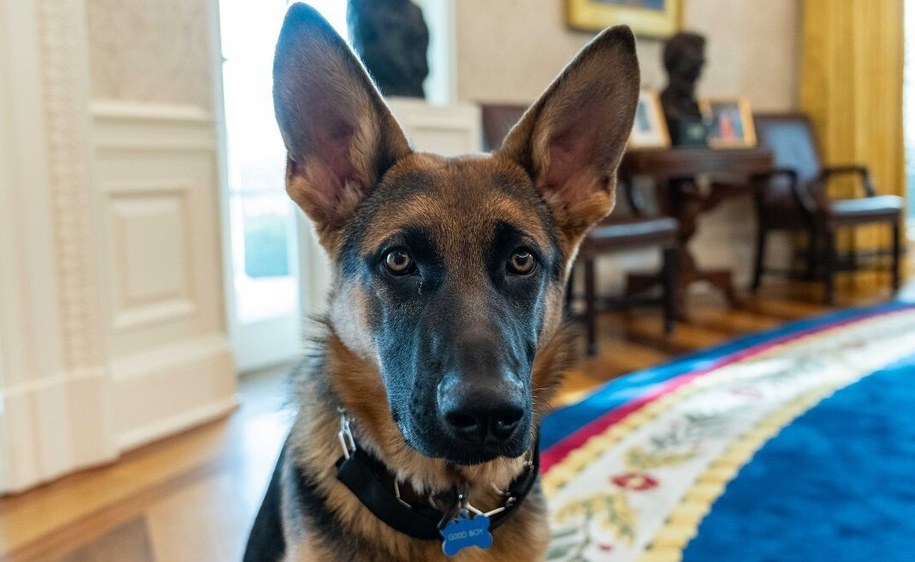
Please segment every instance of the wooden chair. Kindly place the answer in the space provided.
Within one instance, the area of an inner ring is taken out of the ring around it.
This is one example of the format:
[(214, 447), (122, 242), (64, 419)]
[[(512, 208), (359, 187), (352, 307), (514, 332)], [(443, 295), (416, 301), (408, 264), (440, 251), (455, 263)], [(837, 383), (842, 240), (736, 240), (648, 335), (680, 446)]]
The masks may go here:
[[(837, 230), (868, 224), (885, 224), (892, 228), (892, 285), (894, 291), (898, 290), (900, 281), (901, 226), (903, 203), (902, 197), (877, 194), (867, 168), (859, 165), (823, 167), (809, 118), (801, 114), (762, 114), (754, 116), (758, 142), (772, 150), (776, 168), (769, 173), (756, 176), (755, 202), (758, 222), (758, 232), (752, 290), (758, 290), (765, 267), (765, 256), (768, 234), (773, 231), (796, 231), (808, 233), (807, 273), (809, 277), (821, 277), (825, 285), (825, 300), (827, 304), (834, 304), (835, 275), (839, 267), (839, 257), (836, 242)], [(838, 175), (857, 175), (865, 196), (849, 199), (829, 199), (826, 188), (827, 180)], [(855, 255), (851, 254), (848, 264), (852, 269), (858, 268)]]
[[(620, 183), (618, 188), (617, 207), (611, 215), (589, 231), (581, 245), (577, 259), (570, 276), (567, 291), (567, 304), (569, 309), (575, 296), (573, 292), (573, 281), (577, 271), (583, 267), (584, 311), (582, 317), (584, 321), (588, 354), (596, 354), (596, 320), (599, 313), (629, 307), (634, 305), (661, 302), (664, 315), (664, 333), (672, 332), (675, 322), (675, 306), (677, 238), (678, 222), (674, 218), (648, 216), (633, 185)], [(657, 248), (662, 251), (662, 266), (659, 280), (662, 288), (661, 299), (649, 299), (598, 297), (595, 262), (606, 255), (616, 252), (646, 249)], [(492, 105), (483, 104), (481, 108), (483, 121), (484, 145), (489, 150), (499, 147), (505, 135), (520, 118), (526, 107), (518, 105)]]

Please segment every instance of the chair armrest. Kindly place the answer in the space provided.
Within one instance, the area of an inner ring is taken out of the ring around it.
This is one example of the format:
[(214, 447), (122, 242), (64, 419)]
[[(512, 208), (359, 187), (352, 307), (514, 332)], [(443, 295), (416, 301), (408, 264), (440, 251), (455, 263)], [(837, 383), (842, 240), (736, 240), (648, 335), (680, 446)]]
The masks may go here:
[(822, 169), (815, 181), (820, 182), (825, 182), (830, 177), (836, 175), (856, 174), (860, 177), (867, 197), (872, 197), (876, 196), (876, 190), (872, 182), (869, 170), (866, 166), (860, 165), (839, 165), (835, 166), (829, 166)]

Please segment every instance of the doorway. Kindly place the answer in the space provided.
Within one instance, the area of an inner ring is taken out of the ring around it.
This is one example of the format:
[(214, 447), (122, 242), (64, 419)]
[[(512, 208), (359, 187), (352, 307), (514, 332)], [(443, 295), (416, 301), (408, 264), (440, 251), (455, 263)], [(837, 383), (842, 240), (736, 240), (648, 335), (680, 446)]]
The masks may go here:
[[(274, 117), (271, 88), (273, 55), (282, 21), (291, 0), (219, 0), (224, 120), (222, 125), (225, 154), (223, 211), (226, 291), (229, 332), (239, 372), (249, 372), (290, 361), (301, 354), (304, 316), (313, 310), (312, 297), (324, 290), (310, 285), (322, 282), (313, 254), (319, 250), (309, 241), (310, 227), (285, 193), (284, 178), (286, 153)], [(346, 38), (346, 0), (310, 0), (311, 4), (323, 14), (342, 35)]]

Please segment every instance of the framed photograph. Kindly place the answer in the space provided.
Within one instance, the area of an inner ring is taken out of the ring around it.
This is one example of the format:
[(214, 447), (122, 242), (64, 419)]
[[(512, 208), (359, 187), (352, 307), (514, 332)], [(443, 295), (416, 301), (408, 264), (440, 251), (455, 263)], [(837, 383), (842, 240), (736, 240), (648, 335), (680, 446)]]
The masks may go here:
[(753, 147), (756, 143), (756, 136), (749, 101), (744, 97), (732, 99), (700, 99), (700, 107), (708, 124), (708, 138), (709, 146), (716, 147)]
[(636, 35), (659, 38), (666, 38), (679, 31), (682, 0), (566, 0), (567, 24), (574, 29), (589, 31), (599, 31), (609, 26), (622, 24), (629, 25)]
[(658, 95), (651, 91), (641, 91), (639, 96), (634, 123), (628, 145), (633, 148), (661, 148), (670, 146), (670, 137)]

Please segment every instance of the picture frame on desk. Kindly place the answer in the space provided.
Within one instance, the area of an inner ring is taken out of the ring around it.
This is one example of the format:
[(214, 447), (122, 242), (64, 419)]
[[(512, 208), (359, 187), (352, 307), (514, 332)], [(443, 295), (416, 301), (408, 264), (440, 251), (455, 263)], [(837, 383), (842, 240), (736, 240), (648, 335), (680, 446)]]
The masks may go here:
[(671, 146), (671, 140), (658, 94), (652, 91), (642, 90), (639, 95), (634, 122), (628, 145), (631, 148), (665, 148)]
[(708, 143), (711, 148), (731, 148), (752, 147), (756, 145), (756, 137), (752, 114), (749, 101), (745, 96), (735, 98), (704, 98), (700, 100), (700, 108), (708, 125)]
[(667, 38), (680, 30), (682, 0), (565, 0), (567, 21), (568, 26), (573, 29), (587, 31), (600, 31), (609, 26), (625, 24), (630, 26), (635, 34), (642, 37)]

